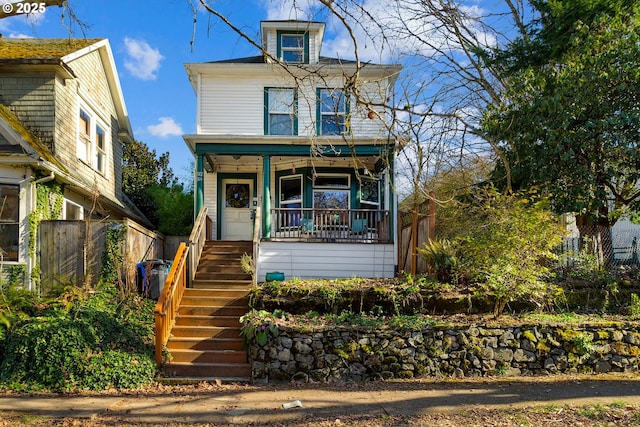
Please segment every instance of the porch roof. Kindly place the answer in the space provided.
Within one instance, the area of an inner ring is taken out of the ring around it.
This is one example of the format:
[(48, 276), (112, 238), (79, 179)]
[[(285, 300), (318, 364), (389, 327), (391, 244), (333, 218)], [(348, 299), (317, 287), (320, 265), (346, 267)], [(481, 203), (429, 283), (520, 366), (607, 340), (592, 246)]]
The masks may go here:
[(306, 145), (257, 144), (245, 145), (241, 145), (229, 143), (222, 144), (212, 143), (200, 143), (195, 146), (194, 154), (218, 154), (223, 155), (228, 154), (251, 155), (278, 155), (307, 156), (319, 155), (340, 157), (345, 156), (371, 156), (380, 155), (388, 150), (389, 146), (371, 145), (364, 145), (356, 146), (342, 145), (320, 146), (313, 147)]
[(356, 137), (350, 136), (346, 139), (341, 137), (316, 137), (312, 138), (295, 136), (288, 138), (280, 136), (276, 138), (267, 136), (237, 135), (183, 135), (184, 140), (193, 154), (220, 154), (261, 155), (265, 154), (276, 155), (296, 155), (300, 156), (321, 155), (340, 157), (341, 156), (364, 155), (378, 155), (387, 151), (394, 146), (394, 142), (386, 139), (371, 137)]

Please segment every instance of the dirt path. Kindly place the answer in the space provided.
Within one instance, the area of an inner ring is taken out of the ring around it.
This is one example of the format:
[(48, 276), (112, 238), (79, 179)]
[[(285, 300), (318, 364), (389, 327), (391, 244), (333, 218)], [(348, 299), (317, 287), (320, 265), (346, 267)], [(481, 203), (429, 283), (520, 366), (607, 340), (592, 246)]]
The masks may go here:
[[(450, 426), (478, 426), (601, 425), (640, 426), (640, 375), (599, 375), (595, 376), (568, 376), (447, 380), (420, 380), (396, 382), (375, 382), (363, 384), (290, 384), (268, 385), (216, 384), (206, 383), (190, 386), (155, 386), (141, 392), (30, 396), (0, 395), (0, 426), (18, 425), (113, 426), (119, 425), (212, 426), (238, 425), (353, 426), (410, 426), (427, 425)], [(282, 404), (300, 399), (302, 406), (283, 410)]]

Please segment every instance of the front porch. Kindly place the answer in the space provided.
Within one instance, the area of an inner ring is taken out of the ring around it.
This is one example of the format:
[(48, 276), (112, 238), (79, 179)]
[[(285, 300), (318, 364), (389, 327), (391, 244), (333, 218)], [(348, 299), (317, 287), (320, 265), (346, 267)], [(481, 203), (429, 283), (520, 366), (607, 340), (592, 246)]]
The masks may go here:
[(386, 210), (354, 209), (326, 209), (304, 208), (271, 208), (269, 234), (265, 236), (265, 240), (276, 241), (285, 241), (319, 243), (392, 243), (390, 229), (390, 212)]

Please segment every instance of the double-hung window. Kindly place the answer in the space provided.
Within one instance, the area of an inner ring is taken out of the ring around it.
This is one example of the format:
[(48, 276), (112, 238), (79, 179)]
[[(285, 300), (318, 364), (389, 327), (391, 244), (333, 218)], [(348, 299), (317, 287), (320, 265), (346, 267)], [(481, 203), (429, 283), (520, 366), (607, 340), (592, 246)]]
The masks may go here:
[(282, 62), (291, 63), (307, 63), (309, 54), (308, 41), (309, 36), (308, 33), (302, 32), (292, 32), (278, 31), (278, 57)]
[(0, 253), (4, 261), (18, 261), (19, 235), (19, 207), (20, 201), (18, 185), (0, 184)]
[(78, 159), (89, 165), (95, 170), (104, 175), (106, 175), (108, 134), (107, 129), (90, 109), (83, 105), (79, 111), (78, 122), (77, 155)]
[(265, 91), (265, 135), (297, 135), (297, 100), (296, 91), (291, 88), (267, 88)]
[(302, 213), (302, 174), (286, 176), (280, 178), (280, 206), (282, 209), (280, 225), (283, 227), (299, 226), (301, 221)]
[(344, 91), (339, 89), (318, 89), (317, 128), (318, 135), (340, 135), (348, 132), (347, 119), (349, 103)]

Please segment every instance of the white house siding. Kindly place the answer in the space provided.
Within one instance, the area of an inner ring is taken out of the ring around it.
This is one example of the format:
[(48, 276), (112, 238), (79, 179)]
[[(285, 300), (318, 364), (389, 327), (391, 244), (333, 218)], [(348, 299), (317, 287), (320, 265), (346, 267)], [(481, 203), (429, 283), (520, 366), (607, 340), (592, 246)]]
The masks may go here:
[(203, 75), (201, 85), (201, 93), (199, 97), (200, 108), (199, 133), (206, 134), (264, 135), (263, 121), (264, 111), (264, 87), (275, 84), (264, 79), (260, 80), (238, 78), (234, 79), (228, 76), (221, 78), (215, 78)]
[[(199, 134), (218, 135), (264, 135), (264, 87), (293, 87), (293, 83), (288, 83), (279, 71), (268, 66), (262, 70), (274, 70), (270, 75), (254, 75), (238, 76), (222, 75), (214, 76), (203, 74), (201, 80), (201, 92), (199, 97)], [(343, 83), (342, 77), (321, 81), (305, 80), (298, 90), (298, 136), (315, 136), (316, 106), (316, 88), (342, 87)], [(356, 106), (352, 99), (351, 106), (352, 117), (351, 119), (352, 133), (360, 137), (367, 136), (374, 138), (380, 138), (387, 134), (384, 124), (379, 118), (369, 119), (367, 109)], [(370, 82), (363, 85), (362, 92), (374, 103), (380, 103), (380, 82)]]
[(264, 281), (267, 272), (283, 272), (287, 280), (294, 277), (301, 278), (323, 278), (327, 279), (336, 278), (362, 277), (367, 278), (387, 278), (394, 277), (395, 267), (394, 244), (364, 244), (330, 243), (278, 242), (261, 242), (259, 247), (258, 266), (258, 281)]

